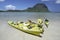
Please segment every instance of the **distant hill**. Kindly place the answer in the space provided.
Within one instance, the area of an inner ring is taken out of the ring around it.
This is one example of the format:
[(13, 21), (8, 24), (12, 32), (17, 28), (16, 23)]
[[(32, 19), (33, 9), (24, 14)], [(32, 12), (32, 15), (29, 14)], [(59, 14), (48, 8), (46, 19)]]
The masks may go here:
[[(48, 8), (45, 4), (41, 3), (39, 3), (37, 4), (32, 7), (28, 8), (24, 10), (8, 10), (4, 12), (7, 12), (49, 12)], [(1, 12), (2, 12), (4, 11), (0, 11)]]
[(37, 4), (32, 7), (25, 10), (23, 11), (34, 12), (49, 12), (48, 7), (44, 4)]

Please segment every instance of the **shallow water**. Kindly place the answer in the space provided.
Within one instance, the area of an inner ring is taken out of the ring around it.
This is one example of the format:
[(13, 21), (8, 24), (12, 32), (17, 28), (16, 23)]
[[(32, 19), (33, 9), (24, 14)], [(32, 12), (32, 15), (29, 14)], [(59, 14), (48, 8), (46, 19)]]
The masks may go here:
[[(60, 40), (60, 13), (48, 13), (34, 12), (0, 12), (0, 40)], [(43, 33), (42, 38), (28, 34), (13, 28), (7, 24), (7, 21), (10, 20), (17, 22), (18, 21), (24, 21), (25, 22), (29, 19), (30, 19), (35, 22), (37, 22), (37, 19), (40, 18), (44, 20), (44, 16), (45, 17), (49, 19), (49, 27), (47, 29), (44, 25), (44, 31), (45, 29), (44, 35)]]

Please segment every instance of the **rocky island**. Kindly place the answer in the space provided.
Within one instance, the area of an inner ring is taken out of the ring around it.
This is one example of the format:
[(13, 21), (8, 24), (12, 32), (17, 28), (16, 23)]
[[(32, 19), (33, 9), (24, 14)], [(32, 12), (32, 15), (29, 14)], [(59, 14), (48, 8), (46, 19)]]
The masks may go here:
[(48, 8), (45, 4), (41, 3), (39, 3), (37, 4), (32, 7), (30, 7), (24, 10), (5, 10), (7, 11), (0, 10), (0, 12), (49, 12)]

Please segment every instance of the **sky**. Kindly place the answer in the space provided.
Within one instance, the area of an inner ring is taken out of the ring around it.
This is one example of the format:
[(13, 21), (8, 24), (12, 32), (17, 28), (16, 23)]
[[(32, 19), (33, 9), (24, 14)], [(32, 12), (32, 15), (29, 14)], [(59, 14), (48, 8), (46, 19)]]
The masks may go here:
[(23, 10), (29, 8), (27, 7), (32, 7), (38, 3), (42, 3), (46, 4), (47, 8), (48, 6), (49, 11), (56, 12), (60, 12), (60, 0), (0, 0), (0, 10), (6, 10), (10, 9), (15, 10)]

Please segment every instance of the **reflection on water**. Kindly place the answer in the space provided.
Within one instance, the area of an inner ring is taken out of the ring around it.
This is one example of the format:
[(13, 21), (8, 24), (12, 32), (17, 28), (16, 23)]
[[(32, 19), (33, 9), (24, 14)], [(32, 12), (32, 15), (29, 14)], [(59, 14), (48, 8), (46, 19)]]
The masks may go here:
[[(60, 30), (59, 32), (60, 28), (60, 13), (47, 13), (33, 12), (0, 12), (0, 40), (60, 40)], [(29, 19), (30, 19), (35, 22), (36, 22), (38, 18), (40, 18), (44, 20), (44, 17), (48, 18), (50, 22), (49, 27), (47, 28), (44, 26), (45, 31), (43, 35), (42, 36), (44, 37), (41, 38), (31, 35), (25, 33), (11, 27), (7, 24), (8, 19), (9, 20), (16, 21), (24, 21), (25, 22)]]

